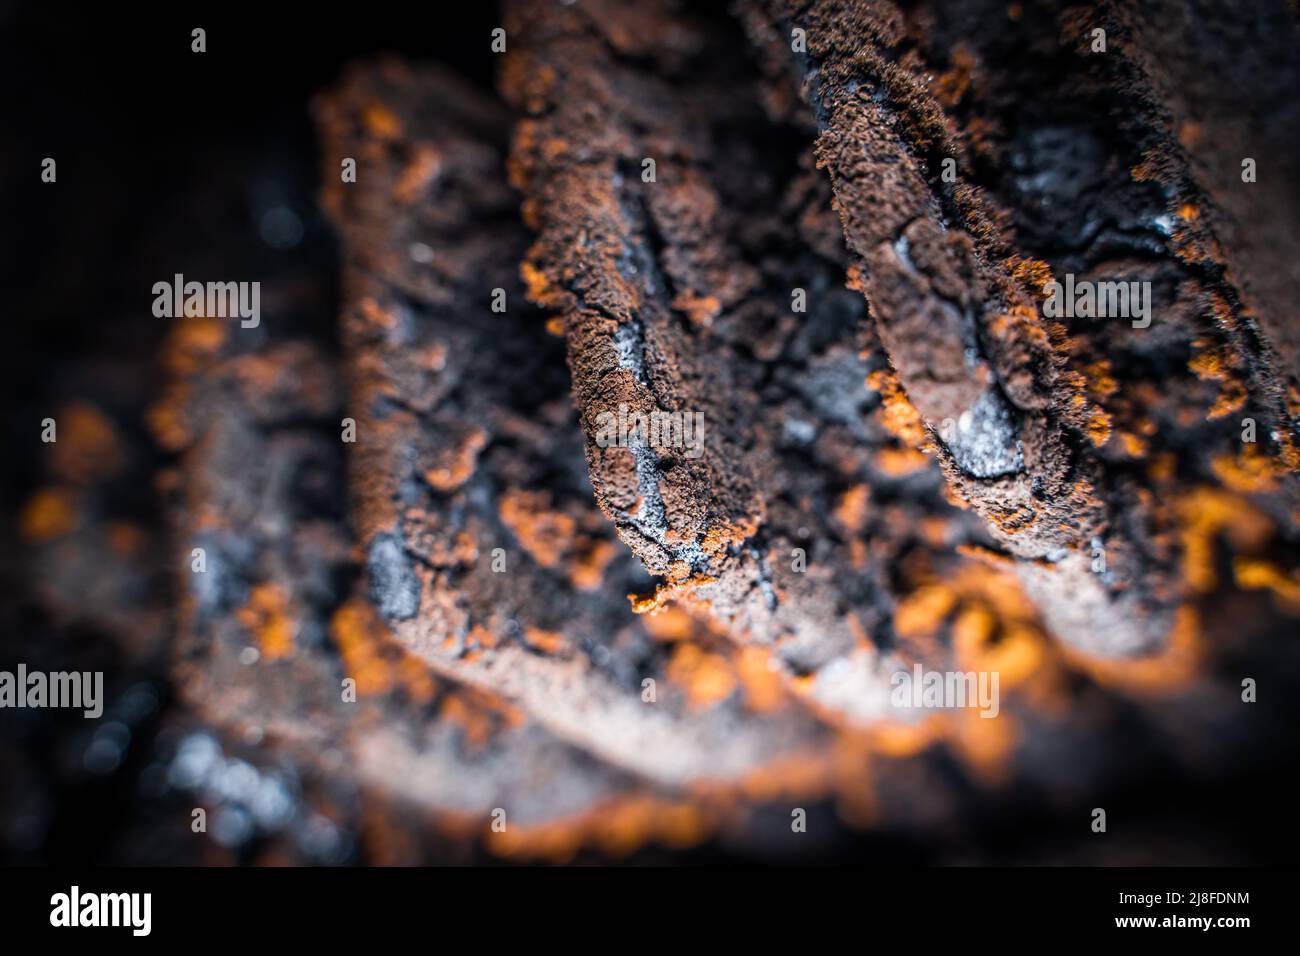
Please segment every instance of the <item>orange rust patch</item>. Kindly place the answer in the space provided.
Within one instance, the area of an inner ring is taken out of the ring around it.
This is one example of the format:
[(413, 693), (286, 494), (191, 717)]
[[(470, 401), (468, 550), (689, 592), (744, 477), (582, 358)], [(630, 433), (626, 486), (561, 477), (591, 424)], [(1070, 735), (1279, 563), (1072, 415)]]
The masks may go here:
[(680, 606), (668, 605), (653, 614), (647, 615), (644, 622), (646, 629), (654, 639), (665, 642), (672, 642), (690, 639), (696, 632), (699, 625), (691, 615)]
[(526, 258), (521, 264), (520, 269), (521, 277), (525, 284), (527, 297), (533, 302), (541, 306), (551, 306), (556, 305), (550, 289), (550, 284), (543, 270), (537, 267)]
[(960, 670), (998, 672), (1001, 688), (1010, 689), (1036, 674), (1044, 663), (1046, 650), (1043, 635), (1029, 624), (1027, 617), (1000, 621), (987, 606), (973, 605), (964, 608), (955, 620), (953, 628), (953, 647)]
[(75, 528), (77, 521), (75, 495), (71, 489), (63, 487), (51, 487), (37, 490), (28, 500), (19, 516), (18, 525), (19, 533), (24, 540), (38, 543), (52, 540), (68, 534)]
[[(1015, 575), (1004, 569), (1009, 563), (990, 554), (993, 563), (967, 564), (943, 580), (922, 587), (899, 603), (894, 624), (900, 639), (900, 648), (916, 659), (941, 660), (942, 651), (935, 636), (951, 617), (950, 644), (956, 670), (999, 674), (999, 693), (1019, 687), (1026, 703), (1040, 710), (1055, 711), (1066, 699), (1064, 662)], [(892, 729), (893, 743), (906, 750), (938, 737), (951, 738), (958, 753), (980, 778), (992, 783), (998, 776), (1016, 738), (1012, 728), (991, 732), (948, 715), (942, 721), (918, 727), (908, 724)], [(993, 720), (976, 716), (980, 723), (1011, 723), (1007, 714)]]
[(1300, 615), (1300, 577), (1293, 571), (1289, 573), (1267, 561), (1243, 557), (1236, 557), (1233, 562), (1234, 579), (1240, 588), (1254, 590), (1262, 589), (1270, 591), (1275, 596), (1279, 608), (1293, 615)]
[[(861, 293), (865, 291), (860, 267), (855, 264), (852, 264), (847, 267), (845, 285), (847, 289)], [(817, 164), (817, 168), (824, 168), (825, 164), (819, 156)]]
[(834, 508), (833, 517), (845, 530), (851, 533), (859, 533), (865, 525), (867, 517), (870, 492), (866, 485), (857, 485), (843, 493)]
[(500, 833), (485, 829), (484, 844), (491, 852), (507, 858), (536, 857), (562, 862), (571, 859), (583, 845), (592, 845), (612, 857), (624, 856), (651, 841), (659, 841), (672, 848), (682, 849), (698, 844), (718, 825), (717, 814), (705, 806), (647, 796), (638, 795), (600, 803), (580, 815), (533, 826), (512, 823)]
[(697, 326), (708, 327), (720, 312), (722, 306), (720, 300), (714, 296), (697, 296), (691, 293), (684, 293), (677, 296), (672, 303), (673, 308), (686, 314), (690, 321)]
[(794, 753), (776, 759), (743, 775), (739, 783), (739, 790), (748, 800), (770, 802), (784, 798), (814, 797), (828, 792), (832, 783), (834, 767), (827, 755), (815, 753)]
[(1255, 444), (1246, 444), (1238, 455), (1225, 454), (1217, 456), (1211, 462), (1212, 472), (1231, 490), (1245, 494), (1274, 491), (1277, 487), (1276, 477), (1284, 472), (1280, 464), (1258, 450)]
[(524, 629), (524, 641), (531, 648), (547, 655), (556, 654), (566, 646), (566, 641), (564, 635), (558, 632), (546, 630), (539, 628), (529, 627)]
[(442, 164), (441, 153), (431, 143), (420, 143), (415, 147), (414, 155), (401, 173), (393, 189), (394, 198), (402, 205), (407, 205), (414, 201), (439, 175)]
[(1211, 420), (1224, 417), (1241, 409), (1246, 403), (1248, 396), (1245, 386), (1239, 381), (1233, 379), (1225, 382), (1215, 403), (1207, 414), (1207, 418)]
[(664, 583), (659, 585), (652, 596), (627, 595), (635, 614), (657, 613), (669, 602), (675, 599), (689, 596), (694, 589), (716, 583), (717, 578), (704, 574), (697, 574), (681, 580)]
[(1111, 415), (1097, 408), (1089, 417), (1085, 430), (1090, 440), (1094, 446), (1099, 447), (1105, 444), (1111, 435)]
[(288, 657), (293, 653), (296, 624), (289, 610), (289, 597), (282, 588), (271, 584), (261, 584), (252, 589), (247, 603), (236, 611), (236, 618), (256, 638), (263, 659), (269, 662)]
[(442, 702), (439, 712), (439, 719), (459, 728), (462, 732), (466, 741), (471, 747), (480, 748), (491, 738), (494, 727), (490, 717), (480, 710), (471, 706), (464, 696), (458, 693), (450, 693)]
[(743, 691), (746, 706), (750, 711), (764, 713), (777, 710), (783, 705), (786, 695), (780, 675), (771, 667), (772, 657), (768, 651), (760, 647), (746, 646), (736, 652), (734, 663)]
[(399, 316), (395, 309), (385, 307), (372, 298), (367, 297), (360, 302), (359, 309), (360, 316), (365, 324), (372, 329), (380, 331), (391, 331), (397, 327)]
[(880, 393), (882, 400), (878, 413), (885, 428), (911, 448), (919, 448), (928, 440), (928, 432), (919, 413), (907, 398), (901, 384), (892, 371), (880, 369), (870, 373), (866, 380), (867, 386)]
[(922, 452), (912, 448), (900, 447), (885, 447), (878, 452), (875, 461), (875, 467), (881, 472), (892, 477), (898, 477), (915, 472), (928, 466), (929, 458)]
[(939, 583), (922, 587), (900, 600), (895, 611), (894, 625), (899, 634), (908, 637), (922, 636), (934, 633), (956, 604), (957, 595), (951, 587)]
[(331, 621), (331, 632), (346, 667), (345, 676), (355, 678), (358, 694), (381, 694), (401, 686), (415, 701), (426, 702), (432, 698), (435, 688), (434, 680), (422, 663), (394, 641), (385, 624), (368, 600), (352, 598), (339, 607)]
[(1008, 554), (977, 545), (960, 545), (957, 549), (958, 553), (975, 560), (981, 561), (993, 567), (1000, 569), (1011, 569), (1016, 563), (1016, 559)]
[(1062, 647), (1065, 657), (1074, 666), (1101, 684), (1127, 691), (1158, 695), (1174, 693), (1185, 687), (1199, 669), (1205, 650), (1195, 610), (1187, 605), (1177, 610), (1170, 634), (1158, 654), (1142, 658), (1124, 659), (1094, 657), (1071, 647)]
[(369, 103), (364, 109), (362, 118), (365, 126), (370, 134), (383, 141), (392, 141), (398, 139), (402, 133), (402, 123), (395, 113), (384, 104), (376, 100)]
[(162, 398), (147, 409), (145, 415), (146, 424), (157, 442), (164, 448), (170, 451), (180, 451), (192, 441), (184, 411), (187, 398), (187, 389), (181, 385), (174, 384), (166, 387)]
[(938, 549), (947, 547), (951, 530), (949, 523), (946, 519), (937, 515), (926, 516), (921, 520), (919, 529), (922, 537), (931, 547)]
[(952, 67), (940, 75), (932, 81), (932, 88), (936, 97), (941, 103), (950, 108), (956, 106), (966, 94), (972, 81), (972, 74), (975, 68), (975, 58), (966, 46), (959, 43), (954, 48), (951, 55)]
[(512, 489), (502, 495), (498, 508), (501, 519), (510, 529), (525, 550), (537, 563), (546, 568), (555, 568), (573, 545), (576, 534), (576, 523), (573, 517), (565, 513), (549, 510), (550, 496), (544, 492), (534, 492)]
[(1221, 382), (1220, 393), (1214, 405), (1207, 414), (1208, 420), (1223, 417), (1236, 411), (1244, 405), (1248, 397), (1245, 385), (1232, 370), (1239, 364), (1236, 358), (1223, 347), (1206, 347), (1204, 341), (1198, 340), (1193, 344), (1201, 349), (1188, 362), (1188, 368), (1202, 380)]
[(893, 721), (882, 723), (869, 729), (868, 739), (871, 750), (886, 757), (901, 758), (914, 756), (922, 752), (941, 739), (944, 722), (939, 715), (932, 715), (914, 724), (905, 724)]
[(1203, 139), (1203, 129), (1201, 125), (1190, 119), (1184, 119), (1180, 125), (1177, 134), (1178, 142), (1187, 149), (1194, 149)]
[(216, 317), (194, 316), (175, 322), (163, 350), (163, 363), (168, 370), (182, 377), (190, 374), (207, 364), (219, 351), (227, 336), (227, 324)]
[(488, 442), (488, 434), (484, 429), (475, 427), (467, 431), (455, 448), (442, 456), (438, 464), (426, 470), (424, 477), (434, 488), (442, 492), (450, 492), (464, 484), (473, 473), (476, 466), (478, 455)]
[(1154, 457), (1151, 461), (1148, 471), (1153, 481), (1159, 484), (1166, 483), (1172, 480), (1177, 470), (1176, 456), (1169, 452), (1165, 452)]
[(62, 407), (54, 416), (57, 423), (58, 441), (50, 446), (52, 472), (60, 479), (75, 483), (83, 483), (111, 477), (119, 471), (122, 461), (117, 432), (111, 420), (93, 406), (84, 402), (75, 402)]
[(1118, 385), (1112, 374), (1109, 360), (1104, 359), (1091, 363), (1083, 368), (1083, 373), (1088, 394), (1097, 401), (1103, 401), (1113, 395), (1118, 389)]
[(693, 710), (703, 710), (729, 697), (738, 685), (737, 677), (725, 657), (702, 650), (696, 643), (680, 642), (674, 646), (674, 651), (667, 665), (666, 674), (670, 682), (682, 686), (686, 695), (688, 707)]
[[(1188, 362), (1188, 368), (1203, 380), (1222, 380), (1226, 375), (1227, 357), (1221, 349), (1204, 348), (1194, 355)], [(1199, 340), (1194, 345), (1203, 345)]]
[(618, 550), (612, 541), (602, 538), (580, 539), (583, 546), (578, 548), (568, 567), (569, 577), (575, 588), (590, 591), (598, 589), (602, 583), (606, 567), (616, 557)]
[(989, 786), (1000, 784), (1008, 779), (1011, 767), (1010, 759), (1020, 735), (1018, 722), (1008, 715), (1001, 714), (995, 719), (982, 718), (976, 710), (965, 710), (947, 718), (947, 735), (957, 755), (978, 780)]
[(753, 514), (741, 521), (733, 523), (720, 523), (706, 531), (701, 543), (702, 550), (710, 554), (719, 554), (728, 548), (742, 544), (756, 531), (761, 519), (761, 515)]
[(1262, 546), (1274, 529), (1272, 521), (1243, 498), (1214, 488), (1197, 487), (1179, 500), (1177, 507), (1182, 526), (1183, 560), (1183, 578), (1194, 591), (1206, 593), (1214, 590), (1218, 583), (1215, 558), (1215, 543), (1219, 533), (1224, 533), (1237, 551), (1252, 551)]
[[(1128, 456), (1135, 458), (1141, 458), (1146, 455), (1148, 448), (1147, 443), (1140, 437), (1130, 432), (1122, 432), (1118, 435), (1121, 447)], [(1153, 478), (1156, 474), (1152, 469)]]

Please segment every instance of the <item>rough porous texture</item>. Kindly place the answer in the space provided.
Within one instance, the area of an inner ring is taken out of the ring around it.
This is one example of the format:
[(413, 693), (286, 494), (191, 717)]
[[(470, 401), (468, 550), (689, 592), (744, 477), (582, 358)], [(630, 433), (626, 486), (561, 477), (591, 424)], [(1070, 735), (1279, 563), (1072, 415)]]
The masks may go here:
[[(1280, 851), (1241, 829), (1184, 842), (1205, 820), (1194, 795), (1296, 759), (1278, 728), (1293, 726), (1300, 680), (1296, 478), (1300, 377), (1294, 320), (1299, 50), (1292, 11), (1279, 2), (1245, 14), (1224, 3), (744, 0), (725, 9), (659, 0), (506, 1), (494, 87), (397, 56), (358, 63), (312, 100), (323, 233), (337, 238), (337, 267), (271, 281), (260, 327), (209, 314), (171, 320), (158, 360), (106, 355), (47, 386), (60, 440), (37, 450), (2, 568), (24, 596), (9, 610), (29, 662), (102, 655), (114, 721), (153, 748), (120, 771), (149, 798), (146, 849), (108, 859), (397, 863), (488, 859), (847, 858), (860, 851), (952, 861), (1246, 862)], [(80, 786), (75, 768), (112, 748), (83, 734), (54, 765), (41, 752), (65, 730), (38, 722), (0, 751), (16, 769), (0, 781), (4, 820), (26, 820)], [(901, 707), (897, 674), (998, 675), (995, 709)], [(1148, 315), (1057, 315), (1047, 299), (1068, 278), (1073, 283), (1149, 282)], [(1089, 843), (1088, 816), (1100, 801), (1133, 827)], [(213, 810), (213, 840), (188, 833), (190, 807)], [(1245, 679), (1268, 687), (1244, 704)], [(38, 852), (4, 831), (17, 856)]]

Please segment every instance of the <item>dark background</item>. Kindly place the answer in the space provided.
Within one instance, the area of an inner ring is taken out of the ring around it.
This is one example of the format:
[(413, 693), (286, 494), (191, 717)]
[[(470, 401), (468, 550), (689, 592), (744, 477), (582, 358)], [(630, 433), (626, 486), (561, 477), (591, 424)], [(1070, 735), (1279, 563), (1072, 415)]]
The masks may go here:
[[(387, 52), (442, 61), (480, 84), (491, 85), (494, 65), (488, 39), (496, 17), (490, 3), (419, 6), (372, 4), (324, 13), (271, 4), (195, 4), (183, 11), (170, 7), (19, 3), (0, 5), (0, 82), (4, 143), (0, 159), (0, 274), (4, 280), (8, 341), (0, 353), (0, 379), (6, 384), (6, 430), (16, 441), (5, 490), (27, 484), (39, 432), (16, 426), (47, 405), (60, 368), (111, 355), (142, 357), (158, 346), (166, 326), (151, 315), (152, 284), (218, 255), (227, 268), (258, 279), (291, 272), (332, 280), (336, 251), (315, 204), (317, 169), (308, 103), (312, 95), (335, 82), (346, 63)], [(280, 205), (291, 209), (303, 225), (302, 241), (288, 249), (272, 249), (258, 233), (265, 212)], [(57, 184), (39, 181), (44, 157), (57, 159)], [(207, 53), (191, 53), (191, 29), (207, 30)], [(321, 316), (332, 327), (332, 309)]]

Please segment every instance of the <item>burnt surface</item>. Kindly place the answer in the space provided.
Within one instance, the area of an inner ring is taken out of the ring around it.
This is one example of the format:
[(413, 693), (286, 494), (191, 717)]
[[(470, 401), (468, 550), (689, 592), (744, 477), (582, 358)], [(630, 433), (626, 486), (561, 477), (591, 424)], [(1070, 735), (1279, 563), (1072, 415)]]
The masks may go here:
[[(165, 16), (143, 33), (92, 17), (54, 45), (36, 8), (7, 14), (21, 89), (0, 181), (20, 228), (4, 236), (18, 319), (4, 359), (14, 448), (4, 487), (4, 668), (103, 670), (106, 710), (97, 721), (54, 710), (0, 711), (0, 845), (10, 861), (389, 863), (520, 860), (1196, 863), (1282, 861), (1292, 849), (1279, 783), (1294, 769), (1296, 561), (1295, 175), (1295, 16), (1281, 5), (929, 2), (511, 3), (461, 21), (374, 9), (302, 46), (299, 26), (269, 22), (251, 32), (237, 10), (207, 24), (209, 53), (189, 53), (189, 24)], [(216, 314), (154, 319), (150, 286), (174, 275), (263, 283), (260, 326)], [(892, 678), (913, 668), (1000, 676), (999, 714), (899, 707)], [(1149, 282), (1150, 322), (1051, 313), (1050, 282)], [(57, 184), (38, 182), (43, 156), (59, 157)], [(1107, 834), (1089, 831), (1093, 807), (1112, 814)]]

